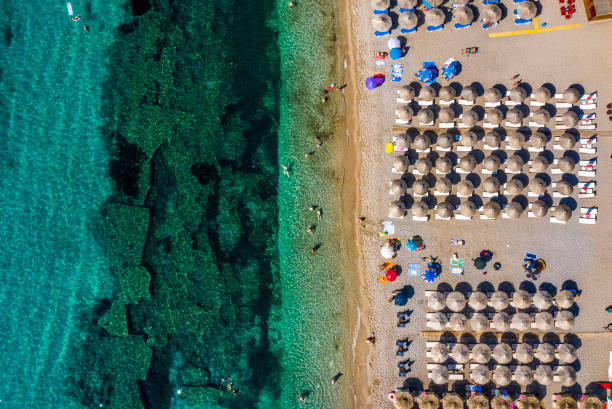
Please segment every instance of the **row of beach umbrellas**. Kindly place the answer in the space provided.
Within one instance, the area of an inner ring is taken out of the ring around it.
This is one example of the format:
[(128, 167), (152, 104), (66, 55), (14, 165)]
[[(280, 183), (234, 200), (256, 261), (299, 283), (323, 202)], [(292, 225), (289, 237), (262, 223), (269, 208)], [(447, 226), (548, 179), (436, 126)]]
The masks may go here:
[(468, 319), (467, 315), (460, 313), (451, 313), (449, 318), (447, 314), (440, 312), (430, 313), (427, 322), (428, 326), (434, 330), (439, 331), (449, 329), (453, 331), (465, 331), (469, 328), (475, 332), (484, 332), (493, 329), (499, 332), (514, 330), (521, 332), (525, 332), (534, 328), (544, 332), (554, 330), (555, 328), (566, 331), (570, 331), (575, 322), (575, 315), (570, 311), (566, 310), (562, 310), (553, 315), (552, 313), (544, 311), (535, 313), (533, 320), (530, 314), (522, 312), (511, 314), (504, 312), (498, 312), (494, 313), (491, 320), (484, 313), (475, 313)]
[(431, 348), (430, 356), (433, 361), (437, 363), (444, 363), (450, 359), (457, 363), (462, 364), (473, 362), (480, 364), (486, 364), (493, 360), (498, 364), (505, 365), (509, 364), (514, 360), (522, 364), (528, 364), (536, 360), (542, 363), (551, 364), (556, 358), (560, 362), (566, 364), (571, 364), (577, 360), (576, 349), (570, 344), (564, 343), (559, 345), (556, 350), (552, 344), (546, 343), (540, 344), (535, 348), (528, 344), (524, 343), (518, 344), (513, 352), (511, 345), (504, 343), (497, 344), (492, 348), (487, 344), (482, 343), (474, 345), (471, 350), (464, 344), (456, 342), (450, 350), (445, 343), (438, 343)]
[[(476, 365), (470, 368), (469, 373), (470, 380), (479, 385), (484, 385), (492, 381), (500, 386), (505, 386), (514, 381), (523, 386), (529, 385), (535, 381), (543, 385), (550, 385), (555, 379), (555, 374), (551, 366), (545, 365), (539, 365), (535, 370), (525, 365), (521, 365), (512, 370), (507, 366), (499, 365), (492, 371), (486, 365)], [(563, 386), (569, 387), (576, 383), (577, 378), (575, 369), (569, 366), (559, 366), (556, 375)], [(449, 379), (449, 371), (447, 367), (442, 365), (436, 365), (431, 371), (433, 382), (440, 385), (448, 383)]]
[(502, 311), (506, 309), (511, 305), (520, 310), (530, 309), (533, 306), (542, 311), (548, 310), (554, 305), (561, 309), (567, 309), (573, 307), (575, 295), (569, 290), (561, 290), (554, 298), (547, 290), (538, 290), (533, 296), (525, 290), (519, 289), (513, 293), (512, 298), (505, 291), (495, 291), (489, 298), (486, 293), (479, 291), (472, 291), (468, 299), (460, 291), (454, 291), (445, 296), (444, 293), (437, 291), (431, 293), (427, 299), (427, 306), (430, 310), (441, 311), (447, 308), (451, 311), (456, 312), (460, 312), (464, 310), (466, 305), (477, 311), (482, 311), (486, 309), (490, 306), (497, 311)]

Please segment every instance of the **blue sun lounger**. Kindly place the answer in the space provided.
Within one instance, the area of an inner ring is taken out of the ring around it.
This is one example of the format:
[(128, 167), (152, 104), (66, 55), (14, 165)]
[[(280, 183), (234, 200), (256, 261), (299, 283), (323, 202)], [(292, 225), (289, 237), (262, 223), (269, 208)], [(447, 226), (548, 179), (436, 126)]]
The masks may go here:
[(469, 24), (462, 25), (458, 23), (455, 23), (454, 26), (455, 29), (460, 29), (470, 27), (471, 23)]
[(492, 4), (498, 4), (499, 2), (499, 0), (483, 0), (483, 4), (485, 5)]
[(390, 30), (383, 32), (379, 31), (375, 31), (374, 34), (374, 35), (378, 37), (383, 36), (389, 35), (390, 34)]
[(412, 33), (416, 32), (417, 28), (416, 27), (412, 27), (414, 28), (408, 29), (401, 28), (400, 31), (402, 33)]
[(399, 8), (399, 12), (401, 13), (408, 12), (414, 12), (415, 9), (413, 8)]
[(388, 9), (380, 10), (373, 10), (373, 14), (377, 15), (382, 14), (389, 14), (389, 9), (387, 8)]
[(440, 26), (427, 26), (427, 30), (428, 32), (437, 31), (442, 29), (443, 25), (438, 25)]
[(422, 0), (423, 5), (426, 6), (427, 9), (430, 9), (434, 7), (426, 0)]

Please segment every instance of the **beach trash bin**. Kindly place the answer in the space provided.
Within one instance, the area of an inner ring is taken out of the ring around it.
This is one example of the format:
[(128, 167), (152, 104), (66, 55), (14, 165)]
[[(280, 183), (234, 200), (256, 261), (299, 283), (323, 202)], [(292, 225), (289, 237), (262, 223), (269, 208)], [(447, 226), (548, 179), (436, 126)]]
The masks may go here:
[(392, 153), (394, 150), (394, 144), (390, 142), (387, 142), (385, 146), (385, 151), (388, 153)]
[(399, 48), (392, 48), (389, 53), (389, 57), (394, 60), (396, 60), (402, 57), (402, 50)]
[(418, 246), (416, 242), (411, 240), (408, 240), (406, 244), (406, 248), (410, 251), (414, 251), (416, 250)]

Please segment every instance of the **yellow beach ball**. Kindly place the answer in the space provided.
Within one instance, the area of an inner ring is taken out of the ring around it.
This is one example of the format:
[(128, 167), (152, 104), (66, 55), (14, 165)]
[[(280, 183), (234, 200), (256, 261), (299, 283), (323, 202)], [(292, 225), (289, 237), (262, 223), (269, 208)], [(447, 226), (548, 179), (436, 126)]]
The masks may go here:
[(387, 153), (392, 153), (394, 149), (394, 147), (393, 143), (389, 142), (385, 144), (385, 149)]

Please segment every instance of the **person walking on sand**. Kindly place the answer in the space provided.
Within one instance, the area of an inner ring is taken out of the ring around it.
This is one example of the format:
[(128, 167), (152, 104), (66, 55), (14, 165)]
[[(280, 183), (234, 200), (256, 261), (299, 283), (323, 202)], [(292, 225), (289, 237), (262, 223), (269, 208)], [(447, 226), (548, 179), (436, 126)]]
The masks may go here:
[(371, 336), (366, 339), (366, 342), (371, 345), (374, 345), (376, 340), (374, 332), (371, 332)]
[(322, 216), (322, 212), (320, 208), (318, 209), (317, 210), (317, 217), (319, 221), (321, 220)]
[(283, 169), (283, 174), (288, 177), (290, 177), (289, 171), (288, 170), (288, 166), (283, 164), (281, 164), (281, 166)]
[(314, 138), (316, 145), (317, 148), (321, 148), (322, 147), (322, 143), (319, 137), (316, 137)]
[(314, 206), (310, 206), (309, 209), (310, 211), (314, 211), (316, 208), (316, 206), (312, 205)]
[(311, 154), (310, 156), (310, 153), (307, 153), (303, 156), (307, 159), (310, 158)]

